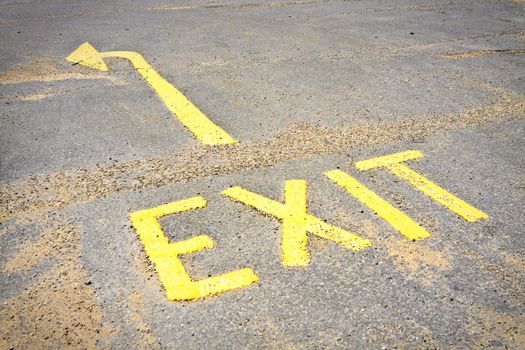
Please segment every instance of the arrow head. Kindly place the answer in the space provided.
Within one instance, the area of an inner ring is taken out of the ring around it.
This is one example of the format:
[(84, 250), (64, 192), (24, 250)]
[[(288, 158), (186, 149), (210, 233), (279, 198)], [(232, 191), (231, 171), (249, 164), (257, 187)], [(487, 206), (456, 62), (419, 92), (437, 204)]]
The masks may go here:
[(97, 50), (87, 42), (86, 42), (81, 45), (65, 59), (70, 62), (71, 62), (85, 66), (102, 71), (108, 71), (109, 69), (103, 60), (101, 56)]

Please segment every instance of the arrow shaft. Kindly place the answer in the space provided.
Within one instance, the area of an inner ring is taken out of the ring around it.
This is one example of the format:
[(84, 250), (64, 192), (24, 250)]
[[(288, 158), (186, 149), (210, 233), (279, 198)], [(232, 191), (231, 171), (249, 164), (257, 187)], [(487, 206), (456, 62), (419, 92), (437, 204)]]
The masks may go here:
[(146, 61), (142, 55), (136, 52), (128, 51), (112, 51), (110, 52), (100, 52), (101, 57), (112, 57), (123, 58), (129, 60), (133, 66), (159, 96), (167, 107), (180, 122), (186, 127), (204, 144), (214, 145), (221, 144), (229, 144), (237, 142), (237, 141), (207, 117), (188, 99), (176, 88), (166, 80)]

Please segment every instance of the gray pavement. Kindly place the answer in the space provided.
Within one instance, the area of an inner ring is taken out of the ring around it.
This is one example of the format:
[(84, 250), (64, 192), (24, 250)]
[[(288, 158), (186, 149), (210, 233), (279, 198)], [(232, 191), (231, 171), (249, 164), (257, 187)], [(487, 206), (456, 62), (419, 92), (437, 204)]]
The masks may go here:
[[(525, 198), (525, 5), (519, 1), (196, 1), (0, 1), (0, 253), (0, 348), (230, 349), (421, 348), (525, 348), (525, 223), (523, 217)], [(132, 212), (200, 195), (208, 201), (206, 208), (164, 217), (158, 221), (173, 243), (206, 233), (216, 242), (215, 248), (179, 257), (195, 281), (249, 266), (260, 278), (252, 285), (189, 301), (170, 301), (130, 219)], [(286, 180), (306, 179), (308, 213), (371, 241), (372, 246), (356, 252), (309, 233), (310, 264), (304, 267), (285, 267), (281, 255), (282, 221), (220, 194), (229, 187), (239, 186), (283, 203)], [(124, 59), (104, 58), (110, 69), (104, 73), (64, 59), (85, 41), (101, 52), (124, 50), (138, 52), (166, 79), (239, 143), (221, 146), (204, 146), (174, 117), (142, 77)], [(405, 164), (489, 216), (470, 223), (385, 169), (359, 171), (354, 162), (408, 150), (420, 150), (425, 157)], [(432, 236), (411, 242), (368, 207), (322, 174), (332, 169), (344, 170), (425, 228)]]

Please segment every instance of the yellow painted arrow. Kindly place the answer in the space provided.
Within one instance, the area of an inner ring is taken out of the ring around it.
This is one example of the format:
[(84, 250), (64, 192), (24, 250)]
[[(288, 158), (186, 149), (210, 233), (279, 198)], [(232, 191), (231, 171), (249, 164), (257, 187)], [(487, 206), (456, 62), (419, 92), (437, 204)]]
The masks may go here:
[(199, 109), (176, 88), (155, 71), (153, 67), (148, 63), (140, 53), (129, 51), (121, 51), (99, 52), (87, 42), (84, 43), (66, 58), (68, 61), (102, 71), (107, 71), (109, 70), (103, 59), (107, 57), (115, 57), (127, 59), (159, 96), (176, 118), (194, 134), (201, 143), (208, 145), (212, 145), (231, 144), (237, 141), (203, 114)]

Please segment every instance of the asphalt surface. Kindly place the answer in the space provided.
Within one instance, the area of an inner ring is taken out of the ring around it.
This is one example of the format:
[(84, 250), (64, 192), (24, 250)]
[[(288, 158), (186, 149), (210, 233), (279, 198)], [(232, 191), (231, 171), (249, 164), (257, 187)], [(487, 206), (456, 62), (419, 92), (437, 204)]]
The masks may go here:
[[(520, 1), (142, 1), (41, 1), (0, 1), (0, 270), (0, 348), (232, 349), (424, 348), (525, 348), (525, 4)], [(248, 286), (188, 301), (168, 300), (164, 287), (129, 217), (130, 213), (200, 195), (208, 201), (206, 207), (158, 219), (171, 243), (206, 234), (216, 242), (215, 248), (179, 257), (194, 281), (247, 267), (254, 270), (260, 280)], [(285, 182), (294, 179), (307, 180), (307, 213), (371, 241), (371, 246), (357, 252), (308, 233), (309, 265), (302, 267), (284, 267), (281, 252), (283, 221), (220, 194), (235, 185), (283, 203)], [(99, 71), (65, 59), (85, 41), (101, 52), (130, 50), (140, 53), (158, 73), (194, 103), (209, 118), (239, 142), (231, 145), (204, 146), (171, 112), (128, 60), (104, 57), (109, 71)], [(354, 162), (410, 150), (420, 150), (425, 157), (404, 163), (433, 182), (489, 216), (471, 223), (386, 169), (358, 170)], [(374, 211), (322, 174), (333, 169), (343, 170), (421, 225), (432, 236), (418, 241), (409, 240)]]

